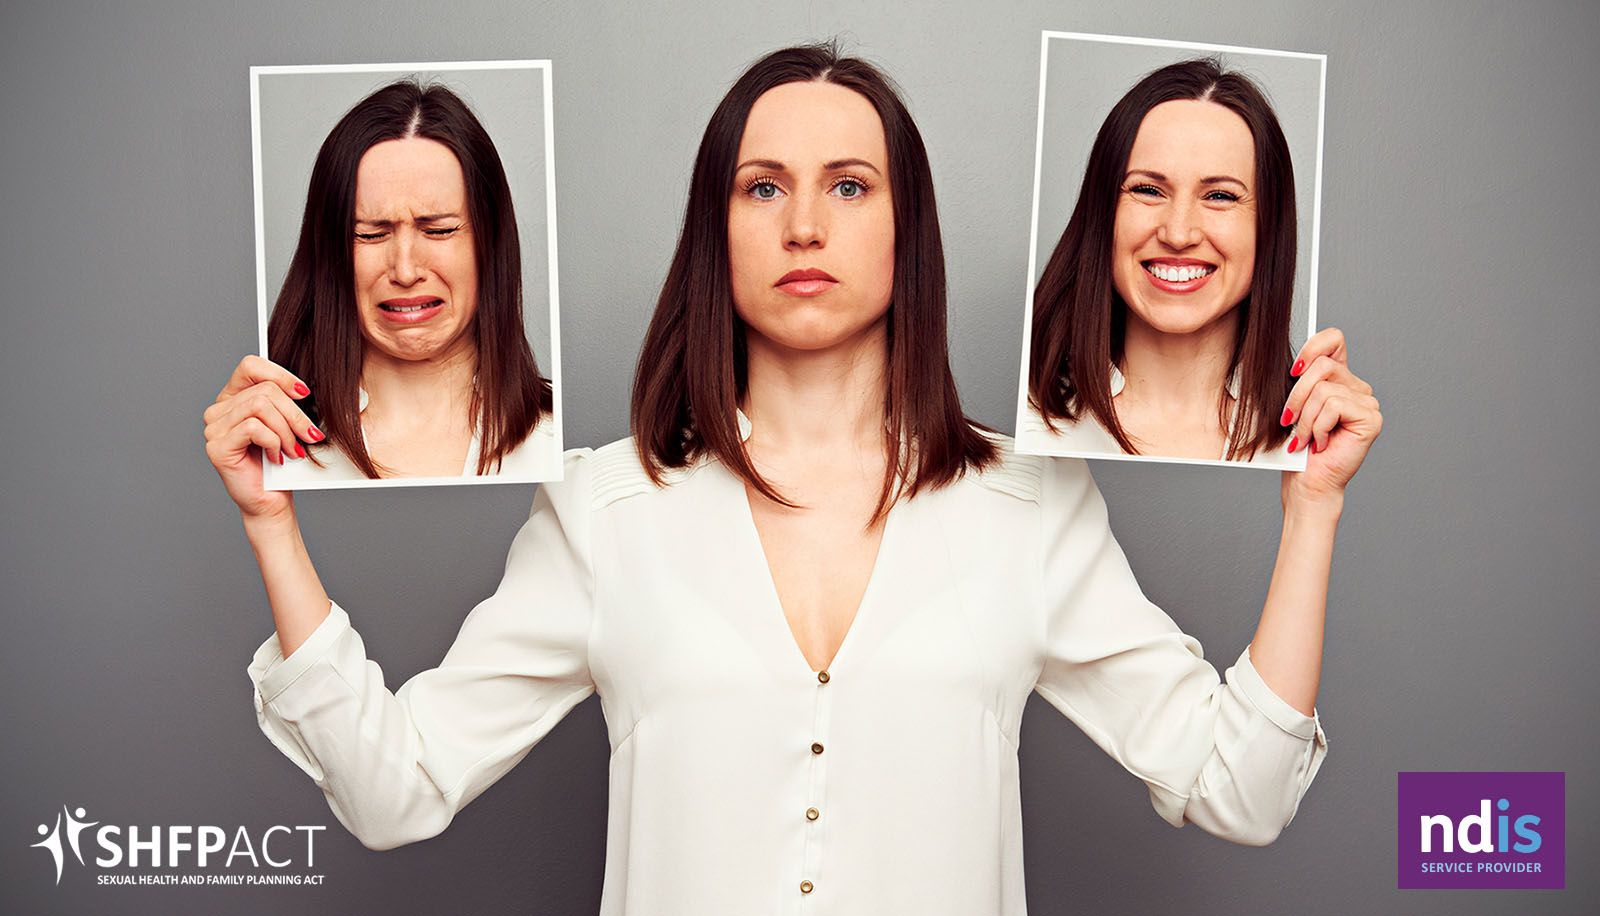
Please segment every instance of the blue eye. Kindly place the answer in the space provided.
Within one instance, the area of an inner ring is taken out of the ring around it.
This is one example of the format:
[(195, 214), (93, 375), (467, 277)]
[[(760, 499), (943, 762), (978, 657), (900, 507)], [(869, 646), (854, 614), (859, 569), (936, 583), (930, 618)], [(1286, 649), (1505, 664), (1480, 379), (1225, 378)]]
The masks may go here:
[(844, 179), (833, 186), (841, 198), (848, 199), (853, 199), (863, 195), (866, 190), (865, 186), (860, 182), (854, 179)]
[(779, 190), (776, 185), (765, 179), (753, 183), (747, 190), (753, 196), (759, 200), (767, 201), (775, 199), (779, 194)]
[(1240, 198), (1230, 192), (1220, 190), (1214, 190), (1206, 195), (1205, 199), (1209, 200), (1231, 202), (1237, 202)]

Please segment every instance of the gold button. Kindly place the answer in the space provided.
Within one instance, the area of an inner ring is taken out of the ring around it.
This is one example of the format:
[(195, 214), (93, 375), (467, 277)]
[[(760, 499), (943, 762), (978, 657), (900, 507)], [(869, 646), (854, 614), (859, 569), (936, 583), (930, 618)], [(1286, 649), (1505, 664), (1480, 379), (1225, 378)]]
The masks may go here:
[(811, 821), (816, 821), (820, 816), (820, 812), (815, 806), (807, 809), (805, 817)]
[(825, 747), (820, 743), (813, 743), (811, 746), (812, 753), (819, 755), (823, 753)]
[(817, 677), (820, 683), (825, 684), (829, 682), (829, 673), (825, 670), (817, 672)]
[(812, 882), (807, 880), (801, 882), (800, 889), (803, 894), (808, 894), (812, 892), (814, 886)]

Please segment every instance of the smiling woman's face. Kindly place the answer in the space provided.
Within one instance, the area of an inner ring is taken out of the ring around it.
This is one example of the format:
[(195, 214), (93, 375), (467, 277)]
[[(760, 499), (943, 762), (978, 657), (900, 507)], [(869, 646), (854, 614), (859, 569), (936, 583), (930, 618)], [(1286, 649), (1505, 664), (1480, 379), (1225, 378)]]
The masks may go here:
[(1212, 101), (1176, 100), (1154, 106), (1143, 119), (1133, 145), (1117, 202), (1113, 246), (1113, 279), (1116, 290), (1136, 318), (1162, 333), (1183, 334), (1197, 331), (1233, 310), (1251, 290), (1256, 242), (1254, 143), (1249, 127), (1239, 115)]
[(728, 214), (730, 273), (736, 311), (750, 330), (783, 347), (806, 350), (822, 349), (849, 340), (885, 316), (893, 286), (895, 238), (884, 129), (873, 104), (852, 89), (825, 82), (794, 82), (767, 91), (752, 105), (741, 140)]
[(376, 143), (363, 155), (357, 170), (353, 239), (355, 296), (362, 332), (367, 344), (398, 360), (440, 359), (474, 343), (468, 334), (477, 306), (477, 275), (473, 231), (467, 220), (466, 190), (462, 169), (452, 150), (436, 140), (413, 137)]

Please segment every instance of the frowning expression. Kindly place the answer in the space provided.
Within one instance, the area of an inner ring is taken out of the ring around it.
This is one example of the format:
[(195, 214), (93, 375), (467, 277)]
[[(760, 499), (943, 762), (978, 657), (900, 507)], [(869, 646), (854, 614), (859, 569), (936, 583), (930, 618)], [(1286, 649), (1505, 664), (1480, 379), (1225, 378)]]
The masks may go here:
[(449, 148), (436, 140), (413, 137), (380, 142), (367, 150), (358, 164), (353, 234), (355, 297), (362, 333), (368, 345), (398, 360), (440, 359), (474, 343), (469, 331), (477, 306), (477, 272), (473, 231), (468, 219), (465, 181), (459, 161)]
[(1225, 107), (1210, 101), (1178, 100), (1155, 105), (1144, 118), (1132, 146), (1116, 209), (1113, 248), (1113, 282), (1133, 316), (1160, 332), (1176, 334), (1193, 333), (1232, 311), (1246, 296), (1251, 288), (1256, 246), (1256, 210), (1253, 134), (1242, 117)]
[(855, 91), (829, 82), (785, 83), (766, 92), (752, 105), (740, 143), (728, 214), (730, 275), (736, 312), (751, 331), (783, 347), (816, 351), (848, 340), (882, 320), (888, 309), (894, 278), (895, 231), (883, 124), (871, 102)]

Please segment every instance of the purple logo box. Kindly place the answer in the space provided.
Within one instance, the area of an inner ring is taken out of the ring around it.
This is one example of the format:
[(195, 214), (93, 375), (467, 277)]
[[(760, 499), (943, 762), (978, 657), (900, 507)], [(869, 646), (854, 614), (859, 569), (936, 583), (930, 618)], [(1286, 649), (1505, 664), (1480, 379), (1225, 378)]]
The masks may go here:
[(1399, 772), (1398, 779), (1398, 888), (1564, 888), (1565, 850), (1565, 774), (1561, 772)]

